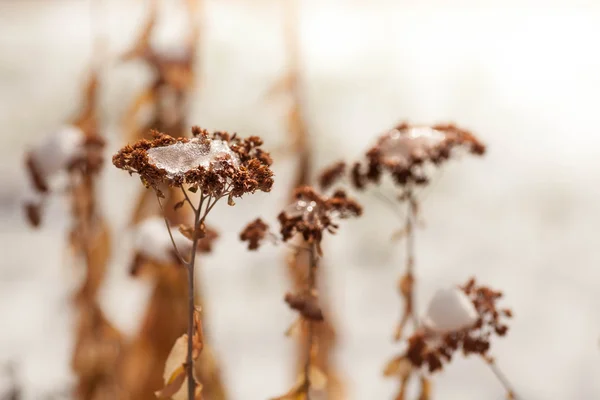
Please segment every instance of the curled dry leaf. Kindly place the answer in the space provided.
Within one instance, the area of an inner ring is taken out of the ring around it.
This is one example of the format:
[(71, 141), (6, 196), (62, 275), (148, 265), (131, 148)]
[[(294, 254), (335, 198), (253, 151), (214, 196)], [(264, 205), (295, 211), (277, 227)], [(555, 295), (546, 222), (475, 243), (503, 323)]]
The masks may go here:
[[(187, 393), (186, 389), (187, 377), (186, 371), (187, 347), (188, 335), (184, 334), (176, 340), (166, 361), (163, 377), (165, 386), (160, 390), (155, 393), (158, 398), (171, 398), (174, 400), (187, 400)], [(194, 322), (195, 328), (192, 340), (193, 349), (192, 356), (194, 361), (198, 359), (204, 346), (202, 326), (199, 307), (194, 310)], [(195, 400), (200, 400), (202, 387), (201, 383), (197, 381)], [(198, 363), (194, 362), (194, 375), (198, 375), (197, 371), (199, 368)]]

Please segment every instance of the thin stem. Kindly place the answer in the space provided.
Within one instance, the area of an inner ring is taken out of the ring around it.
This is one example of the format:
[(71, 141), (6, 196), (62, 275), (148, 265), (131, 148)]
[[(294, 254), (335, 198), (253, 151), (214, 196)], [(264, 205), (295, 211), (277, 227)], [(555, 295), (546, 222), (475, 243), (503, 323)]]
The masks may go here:
[(406, 300), (409, 304), (409, 310), (414, 330), (416, 330), (419, 324), (415, 311), (416, 306), (414, 285), (415, 287), (414, 278), (415, 256), (415, 223), (417, 211), (416, 201), (411, 190), (407, 191), (408, 210), (406, 220), (406, 273), (411, 282), (408, 297)]
[(157, 199), (162, 212), (165, 223), (166, 226), (168, 231), (171, 242), (174, 248), (176, 254), (181, 263), (185, 265), (190, 264), (185, 259), (179, 250), (174, 240), (168, 219), (167, 218), (161, 201), (159, 196), (157, 194)]
[(204, 200), (204, 195), (201, 195), (201, 197), (198, 208), (194, 211), (194, 222), (193, 239), (190, 260), (187, 264), (188, 278), (188, 335), (187, 354), (186, 365), (188, 384), (188, 399), (192, 400), (195, 396), (195, 388), (196, 384), (193, 371), (193, 345), (194, 317), (194, 270), (196, 254), (199, 238), (199, 228), (205, 217), (206, 213), (201, 218), (201, 207)]
[(506, 376), (501, 370), (492, 357), (483, 355), (482, 356), (483, 359), (490, 368), (496, 377), (505, 389), (507, 393), (507, 398), (510, 400), (516, 400), (517, 398), (516, 394), (511, 384)]
[[(192, 358), (193, 348), (193, 342), (192, 338), (194, 329), (194, 311), (195, 307), (194, 286), (194, 271), (196, 254), (199, 240), (200, 240), (200, 228), (203, 224), (208, 214), (221, 197), (215, 197), (201, 193), (200, 199), (197, 208), (194, 208), (194, 225), (192, 245), (190, 260), (187, 264), (188, 276), (188, 341), (186, 365), (188, 384), (188, 399), (194, 399), (195, 389), (196, 383), (194, 377), (193, 356)], [(202, 210), (205, 200), (206, 204), (204, 211)]]
[[(306, 400), (310, 400), (310, 388), (311, 384), (310, 379), (310, 372), (312, 353), (314, 326), (314, 321), (308, 319), (306, 320), (307, 326), (307, 341), (305, 358), (304, 371), (305, 386)], [(317, 252), (315, 243), (310, 245), (309, 258), (309, 266), (307, 282), (309, 292), (312, 294), (316, 289)]]
[(187, 193), (187, 191), (182, 187), (184, 186), (180, 186), (180, 188), (182, 192), (185, 197), (185, 199), (188, 203), (194, 212), (195, 213), (196, 213), (196, 209), (193, 204), (190, 198)]

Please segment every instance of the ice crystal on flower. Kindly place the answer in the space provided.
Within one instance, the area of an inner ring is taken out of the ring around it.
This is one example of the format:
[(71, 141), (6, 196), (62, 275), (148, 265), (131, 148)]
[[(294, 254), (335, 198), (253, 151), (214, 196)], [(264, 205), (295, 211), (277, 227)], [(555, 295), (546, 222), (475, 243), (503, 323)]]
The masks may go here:
[(227, 142), (216, 139), (212, 140), (208, 143), (202, 141), (198, 139), (192, 139), (186, 142), (177, 142), (171, 145), (159, 147), (155, 147), (148, 150), (148, 161), (159, 169), (163, 169), (167, 172), (167, 176), (171, 179), (176, 176), (182, 176), (188, 171), (196, 168), (200, 166), (206, 168), (212, 167), (217, 170), (222, 169), (224, 163), (228, 163), (235, 168), (239, 168), (239, 157), (232, 151)]

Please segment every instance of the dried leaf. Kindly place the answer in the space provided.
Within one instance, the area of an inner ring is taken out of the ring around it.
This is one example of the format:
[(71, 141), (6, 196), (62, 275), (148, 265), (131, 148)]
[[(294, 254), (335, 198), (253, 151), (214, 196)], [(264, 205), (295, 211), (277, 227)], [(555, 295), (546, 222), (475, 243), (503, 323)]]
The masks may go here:
[(431, 381), (426, 378), (425, 376), (421, 376), (420, 382), (421, 384), (421, 388), (418, 400), (431, 400), (432, 396)]
[(396, 357), (389, 362), (386, 366), (384, 370), (384, 376), (388, 377), (397, 376), (404, 378), (410, 375), (413, 369), (412, 364), (405, 356), (399, 356), (401, 357)]
[(294, 385), (288, 392), (281, 396), (276, 397), (269, 400), (306, 400), (306, 382), (302, 379)]
[(235, 206), (236, 203), (234, 202), (233, 197), (233, 193), (230, 193), (228, 197), (228, 205), (231, 206)]
[(299, 337), (302, 326), (302, 318), (299, 318), (295, 320), (285, 332), (285, 336), (290, 337)]
[(193, 228), (190, 226), (186, 224), (180, 224), (178, 228), (179, 232), (188, 239), (191, 240), (193, 240)]
[(173, 210), (177, 210), (182, 207), (183, 207), (184, 204), (186, 200), (184, 200), (186, 199), (182, 200), (176, 203), (173, 208), (175, 209)]
[(160, 390), (155, 392), (156, 398), (170, 398), (174, 396), (181, 389), (183, 384), (186, 379), (185, 369), (182, 365), (174, 372), (169, 380), (165, 386)]
[(325, 373), (320, 369), (316, 366), (311, 366), (309, 370), (309, 377), (311, 389), (318, 390), (324, 390), (327, 385), (327, 377)]

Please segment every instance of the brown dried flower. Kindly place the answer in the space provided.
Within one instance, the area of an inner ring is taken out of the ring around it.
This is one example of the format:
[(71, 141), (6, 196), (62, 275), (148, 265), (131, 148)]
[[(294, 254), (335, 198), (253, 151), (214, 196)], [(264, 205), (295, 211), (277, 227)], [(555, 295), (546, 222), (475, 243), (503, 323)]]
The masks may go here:
[(224, 132), (216, 132), (211, 135), (205, 130), (196, 127), (192, 128), (193, 138), (176, 138), (153, 131), (154, 141), (141, 140), (134, 144), (126, 146), (113, 156), (113, 164), (120, 169), (139, 174), (142, 181), (147, 187), (152, 187), (161, 195), (159, 187), (162, 183), (172, 187), (179, 187), (186, 183), (194, 190), (201, 190), (203, 194), (217, 198), (229, 195), (231, 205), (233, 197), (240, 197), (246, 193), (253, 193), (258, 190), (269, 192), (273, 183), (273, 174), (270, 167), (272, 161), (268, 153), (261, 149), (262, 140), (255, 135), (243, 140)]
[(326, 190), (335, 184), (337, 180), (345, 174), (346, 170), (346, 162), (340, 161), (326, 168), (321, 174), (319, 178), (319, 185), (322, 190)]
[(497, 309), (497, 300), (502, 296), (501, 292), (493, 290), (485, 286), (477, 286), (475, 280), (471, 279), (465, 285), (460, 288), (472, 303), (477, 315), (475, 322), (470, 326), (450, 331), (440, 332), (426, 328), (416, 332), (408, 340), (408, 349), (402, 357), (406, 357), (415, 367), (427, 366), (430, 372), (441, 370), (444, 362), (450, 362), (455, 351), (462, 350), (464, 355), (475, 354), (486, 355), (490, 347), (490, 343), (492, 335), (504, 336), (508, 330), (508, 326), (503, 322), (503, 318), (511, 318), (512, 312), (508, 309)]
[(359, 163), (354, 164), (351, 173), (351, 179), (354, 186), (359, 189), (363, 189), (367, 182), (378, 183), (384, 171), (390, 173), (396, 183), (402, 186), (409, 184), (423, 185), (428, 183), (429, 179), (423, 167), (427, 165), (439, 166), (452, 156), (452, 151), (457, 148), (466, 148), (471, 154), (482, 155), (485, 151), (485, 146), (470, 132), (451, 124), (443, 124), (428, 126), (410, 125), (405, 122), (388, 131), (378, 139), (378, 143), (366, 153), (366, 166)]
[(261, 243), (267, 235), (270, 227), (259, 218), (248, 224), (240, 234), (240, 241), (248, 241), (248, 250), (254, 250), (258, 249)]
[(278, 218), (281, 225), (281, 234), (284, 241), (286, 241), (293, 237), (296, 233), (300, 233), (308, 243), (315, 243), (320, 254), (320, 244), (323, 232), (327, 231), (334, 234), (339, 226), (332, 221), (337, 218), (346, 218), (360, 216), (362, 213), (362, 207), (354, 200), (347, 197), (345, 192), (341, 190), (336, 191), (332, 196), (328, 198), (320, 195), (312, 188), (308, 186), (304, 186), (296, 189), (294, 196), (297, 200), (279, 214)]

